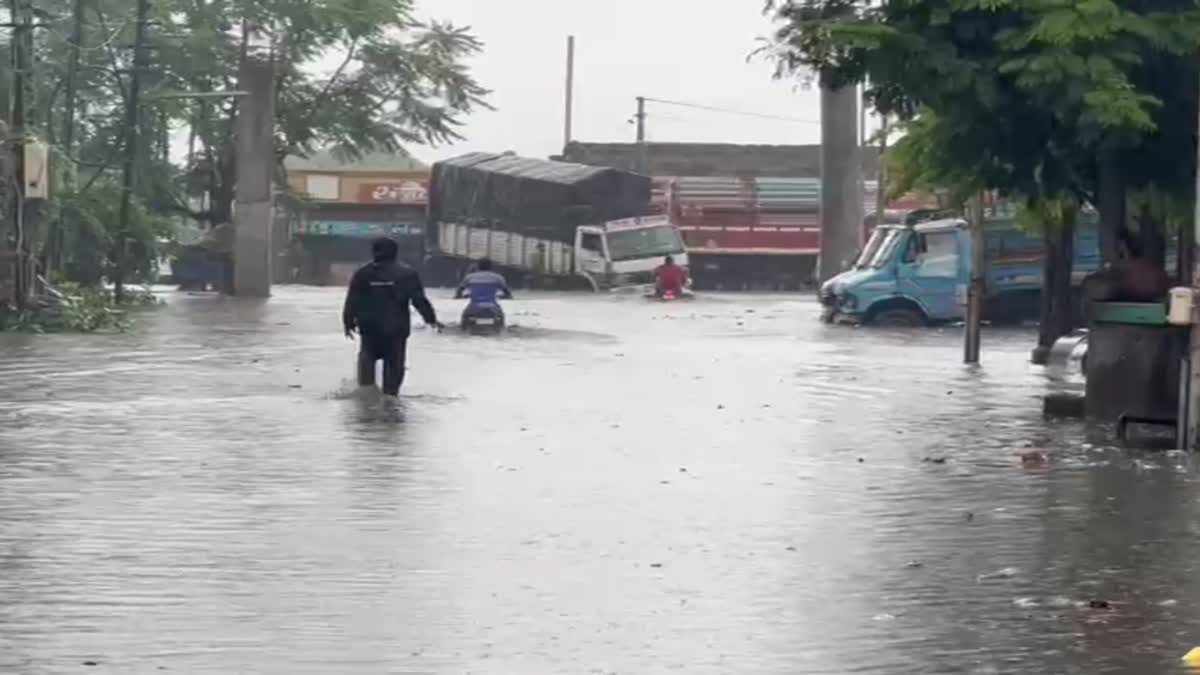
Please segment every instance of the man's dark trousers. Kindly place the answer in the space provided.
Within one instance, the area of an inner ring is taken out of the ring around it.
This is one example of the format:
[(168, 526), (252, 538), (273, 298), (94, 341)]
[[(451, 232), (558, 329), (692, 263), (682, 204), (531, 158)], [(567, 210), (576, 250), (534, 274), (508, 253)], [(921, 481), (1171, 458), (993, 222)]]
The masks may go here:
[(376, 361), (383, 361), (383, 383), (382, 390), (385, 395), (396, 396), (404, 380), (406, 365), (407, 336), (362, 334), (360, 342), (360, 349), (358, 357), (358, 385), (363, 386), (374, 386), (376, 382)]

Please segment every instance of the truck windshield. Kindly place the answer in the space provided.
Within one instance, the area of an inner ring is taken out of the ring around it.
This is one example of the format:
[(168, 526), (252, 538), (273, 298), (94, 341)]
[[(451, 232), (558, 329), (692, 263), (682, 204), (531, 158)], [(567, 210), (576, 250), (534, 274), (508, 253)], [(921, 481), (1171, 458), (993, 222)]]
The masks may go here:
[(863, 248), (854, 265), (855, 269), (862, 269), (869, 266), (875, 254), (883, 242), (890, 230), (882, 227), (878, 227), (874, 229), (870, 238)]
[(610, 232), (606, 234), (611, 261), (618, 261), (678, 254), (685, 250), (677, 230), (671, 226), (659, 226)]
[(880, 269), (888, 265), (892, 260), (899, 243), (903, 237), (904, 231), (899, 229), (889, 229), (884, 239), (872, 259), (870, 265), (876, 269)]

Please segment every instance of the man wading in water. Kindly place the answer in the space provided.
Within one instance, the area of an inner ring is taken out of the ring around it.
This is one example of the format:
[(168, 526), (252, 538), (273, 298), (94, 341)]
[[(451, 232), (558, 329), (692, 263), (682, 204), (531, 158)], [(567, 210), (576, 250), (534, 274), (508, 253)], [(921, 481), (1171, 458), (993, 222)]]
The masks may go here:
[(409, 305), (415, 307), (427, 325), (441, 329), (433, 307), (426, 296), (419, 276), (413, 269), (397, 261), (398, 247), (394, 239), (380, 238), (372, 242), (373, 261), (357, 270), (350, 281), (343, 311), (343, 321), (346, 337), (352, 339), (356, 330), (361, 338), (357, 366), (358, 386), (375, 386), (376, 361), (383, 361), (383, 394), (397, 397), (405, 375), (407, 343), (411, 328)]

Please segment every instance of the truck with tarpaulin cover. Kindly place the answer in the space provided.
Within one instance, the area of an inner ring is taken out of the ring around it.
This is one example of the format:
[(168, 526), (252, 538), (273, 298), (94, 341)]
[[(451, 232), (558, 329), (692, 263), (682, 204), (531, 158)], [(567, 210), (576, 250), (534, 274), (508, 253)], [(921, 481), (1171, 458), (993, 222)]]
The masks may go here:
[(427, 275), (433, 283), (452, 284), (480, 257), (489, 257), (504, 272), (557, 285), (584, 285), (597, 289), (653, 283), (655, 269), (670, 254), (680, 265), (687, 265), (687, 255), (680, 232), (668, 215), (650, 213), (651, 180), (647, 177), (617, 169), (519, 157), (513, 154), (473, 153), (434, 163), (429, 188)]

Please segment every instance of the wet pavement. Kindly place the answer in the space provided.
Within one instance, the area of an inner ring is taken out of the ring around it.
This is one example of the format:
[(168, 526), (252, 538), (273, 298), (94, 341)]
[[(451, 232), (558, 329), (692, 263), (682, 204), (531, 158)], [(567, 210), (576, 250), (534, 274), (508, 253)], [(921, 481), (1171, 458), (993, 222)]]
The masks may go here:
[[(889, 333), (819, 325), (816, 305), (807, 297), (722, 295), (666, 305), (632, 297), (533, 295), (508, 304), (515, 333), (498, 340), (418, 331), (411, 344), (409, 380), (398, 405), (356, 393), (349, 382), (354, 347), (340, 336), (338, 290), (284, 288), (268, 303), (178, 295), (125, 336), (0, 336), (0, 673), (380, 674), (385, 673), (1155, 673), (1176, 671), (1179, 656), (1200, 642), (1200, 474), (1188, 456), (1107, 449), (1075, 423), (1044, 423), (1039, 400), (1048, 383), (1027, 361), (1031, 331), (987, 331), (982, 370), (963, 367), (958, 329)], [(453, 319), (459, 304), (440, 291), (434, 303)]]

